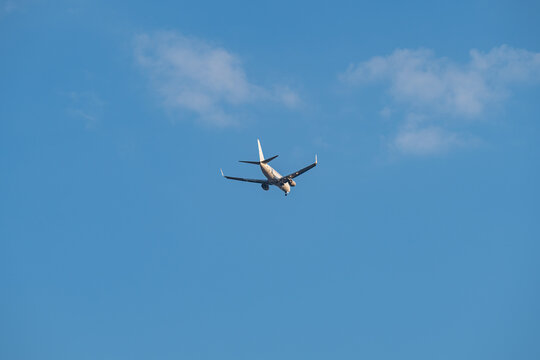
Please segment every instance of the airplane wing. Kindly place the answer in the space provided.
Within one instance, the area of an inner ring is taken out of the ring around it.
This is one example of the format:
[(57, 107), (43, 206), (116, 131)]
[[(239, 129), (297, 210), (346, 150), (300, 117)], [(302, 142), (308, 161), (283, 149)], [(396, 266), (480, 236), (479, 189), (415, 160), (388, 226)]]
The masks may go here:
[(251, 179), (245, 178), (234, 177), (226, 176), (223, 173), (221, 169), (220, 168), (222, 176), (228, 179), (234, 180), (248, 182), (264, 184), (262, 183), (268, 183), (268, 180)]
[(288, 175), (284, 176), (283, 175), (283, 179), (292, 179), (306, 172), (311, 169), (317, 165), (317, 156), (315, 156), (315, 162), (312, 164)]

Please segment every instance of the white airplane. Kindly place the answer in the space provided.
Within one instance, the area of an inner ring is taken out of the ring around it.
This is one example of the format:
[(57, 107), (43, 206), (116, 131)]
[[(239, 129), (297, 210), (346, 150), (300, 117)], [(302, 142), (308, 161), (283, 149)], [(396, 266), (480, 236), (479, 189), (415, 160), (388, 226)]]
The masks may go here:
[(222, 176), (228, 179), (249, 182), (256, 183), (260, 183), (262, 188), (266, 191), (269, 190), (269, 186), (272, 185), (276, 186), (285, 192), (285, 197), (289, 194), (292, 187), (296, 186), (296, 182), (292, 179), (298, 176), (309, 170), (317, 165), (317, 157), (315, 154), (315, 162), (312, 164), (300, 170), (283, 177), (274, 169), (267, 164), (272, 160), (279, 156), (277, 155), (270, 158), (266, 159), (264, 157), (259, 139), (257, 139), (259, 152), (259, 157), (260, 161), (241, 161), (239, 162), (259, 165), (263, 174), (264, 174), (267, 179), (265, 180), (251, 179), (225, 176), (220, 168)]

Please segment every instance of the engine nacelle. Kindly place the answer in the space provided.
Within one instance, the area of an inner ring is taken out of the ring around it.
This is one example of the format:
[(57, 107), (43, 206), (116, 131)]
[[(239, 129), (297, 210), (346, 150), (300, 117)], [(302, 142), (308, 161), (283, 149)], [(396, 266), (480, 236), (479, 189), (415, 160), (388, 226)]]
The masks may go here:
[(294, 187), (295, 185), (296, 187), (296, 182), (294, 180), (290, 179), (288, 181), (290, 186)]
[(264, 183), (262, 184), (261, 185), (262, 189), (266, 191), (269, 190), (269, 185), (265, 183)]

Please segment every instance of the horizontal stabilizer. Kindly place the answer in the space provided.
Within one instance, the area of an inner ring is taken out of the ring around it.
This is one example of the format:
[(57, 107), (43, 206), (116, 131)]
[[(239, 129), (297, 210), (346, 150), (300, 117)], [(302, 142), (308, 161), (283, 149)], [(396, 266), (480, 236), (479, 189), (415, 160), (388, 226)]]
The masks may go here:
[(257, 161), (239, 161), (239, 162), (253, 164), (258, 165), (261, 163)]
[(260, 161), (239, 161), (239, 162), (251, 164), (260, 165), (261, 163), (266, 164), (272, 160), (278, 157), (278, 155), (277, 155), (268, 159)]
[(262, 161), (262, 163), (266, 164), (272, 160), (278, 157), (280, 155), (276, 155), (274, 156), (269, 158)]

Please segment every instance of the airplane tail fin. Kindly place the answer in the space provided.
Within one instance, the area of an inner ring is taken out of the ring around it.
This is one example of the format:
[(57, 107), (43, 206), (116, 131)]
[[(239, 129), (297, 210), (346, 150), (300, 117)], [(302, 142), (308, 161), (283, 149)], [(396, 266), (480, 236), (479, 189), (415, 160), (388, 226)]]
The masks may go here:
[(263, 162), (264, 161), (264, 157), (261, 146), (259, 139), (257, 139), (258, 144), (259, 156), (260, 162)]

